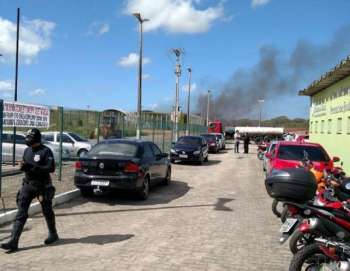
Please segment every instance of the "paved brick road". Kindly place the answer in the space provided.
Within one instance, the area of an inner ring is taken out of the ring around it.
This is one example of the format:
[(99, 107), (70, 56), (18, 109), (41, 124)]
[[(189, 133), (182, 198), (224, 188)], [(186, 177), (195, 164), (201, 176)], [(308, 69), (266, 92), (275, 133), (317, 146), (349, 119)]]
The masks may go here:
[[(210, 155), (210, 163), (203, 166), (177, 165), (173, 166), (173, 184), (169, 187), (156, 187), (147, 202), (139, 202), (130, 195), (104, 198), (96, 198), (90, 201), (80, 198), (57, 209), (58, 228), (62, 239), (56, 246), (45, 247), (41, 244), (46, 235), (46, 228), (41, 216), (34, 217), (29, 222), (20, 244), (22, 250), (15, 254), (10, 255), (0, 252), (0, 270), (151, 270), (269, 270), (287, 270), (290, 257), (287, 247), (278, 245), (278, 231), (280, 224), (270, 211), (271, 199), (266, 195), (260, 163), (255, 154), (243, 155), (234, 155), (231, 150), (225, 153)], [(8, 235), (9, 226), (0, 228), (0, 240), (4, 240)]]

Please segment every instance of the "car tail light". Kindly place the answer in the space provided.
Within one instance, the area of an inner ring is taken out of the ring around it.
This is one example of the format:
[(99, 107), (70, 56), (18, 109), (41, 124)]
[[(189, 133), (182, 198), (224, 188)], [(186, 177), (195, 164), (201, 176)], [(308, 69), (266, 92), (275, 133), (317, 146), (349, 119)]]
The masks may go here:
[(75, 169), (77, 170), (81, 170), (82, 168), (82, 163), (79, 161), (78, 160), (75, 164)]
[(124, 172), (131, 173), (139, 173), (140, 169), (140, 168), (137, 164), (130, 162), (125, 166), (124, 171)]

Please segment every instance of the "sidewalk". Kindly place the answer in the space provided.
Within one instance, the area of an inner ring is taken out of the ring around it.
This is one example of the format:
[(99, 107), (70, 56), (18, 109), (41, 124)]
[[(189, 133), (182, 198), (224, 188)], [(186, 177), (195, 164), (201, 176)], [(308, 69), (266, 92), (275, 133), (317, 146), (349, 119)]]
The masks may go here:
[[(2, 178), (2, 184), (1, 199), (4, 200), (0, 202), (0, 214), (17, 208), (16, 203), (16, 195), (22, 184), (22, 180), (25, 174), (21, 173), (19, 174), (10, 176), (6, 176)], [(62, 181), (58, 181), (58, 173), (57, 168), (55, 174), (52, 174), (53, 183), (56, 188), (56, 194), (69, 191), (75, 189), (74, 182), (74, 163), (68, 162), (63, 166), (62, 173)], [(3, 172), (7, 175), (12, 170), (14, 170), (12, 166), (3, 166)], [(14, 169), (18, 171), (18, 168)]]

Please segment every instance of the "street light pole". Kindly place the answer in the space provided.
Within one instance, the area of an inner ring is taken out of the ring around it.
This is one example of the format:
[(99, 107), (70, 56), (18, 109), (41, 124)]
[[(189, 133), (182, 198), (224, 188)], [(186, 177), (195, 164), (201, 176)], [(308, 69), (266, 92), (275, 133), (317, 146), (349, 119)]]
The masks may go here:
[(209, 114), (210, 100), (210, 95), (211, 91), (209, 90), (208, 89), (207, 100), (207, 126), (209, 126)]
[(262, 115), (262, 103), (265, 101), (263, 99), (259, 99), (258, 101), (259, 105), (259, 127), (261, 127)]
[(174, 49), (173, 50), (173, 51), (176, 56), (176, 67), (175, 71), (176, 79), (176, 88), (175, 107), (175, 113), (174, 120), (175, 122), (174, 137), (175, 143), (178, 139), (178, 123), (179, 105), (179, 81), (181, 74), (180, 55), (181, 57), (182, 50), (178, 48)]
[(139, 55), (138, 76), (138, 92), (137, 113), (137, 128), (136, 135), (137, 139), (141, 139), (141, 122), (142, 102), (142, 71), (143, 51), (143, 23), (150, 20), (142, 18), (140, 13), (134, 13), (133, 16), (135, 16), (138, 21), (140, 25), (140, 39), (139, 44), (140, 42)]
[(190, 99), (191, 95), (190, 97), (191, 87), (191, 81), (192, 69), (190, 68), (187, 69), (189, 73), (188, 89), (187, 106), (187, 124), (186, 135), (190, 135)]
[[(15, 77), (15, 86), (14, 101), (17, 102), (18, 98), (18, 72), (19, 48), (19, 44), (20, 18), (20, 10), (21, 9), (17, 8), (17, 26), (16, 45), (16, 58)], [(15, 166), (15, 162), (16, 156), (15, 158), (16, 150), (16, 124), (14, 124), (13, 131), (13, 147), (12, 164), (13, 168)]]

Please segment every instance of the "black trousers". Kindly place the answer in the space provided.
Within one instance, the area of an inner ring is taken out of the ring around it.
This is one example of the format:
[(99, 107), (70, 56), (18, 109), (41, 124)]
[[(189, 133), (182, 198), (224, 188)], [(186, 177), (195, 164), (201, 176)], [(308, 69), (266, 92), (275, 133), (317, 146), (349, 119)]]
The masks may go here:
[(44, 216), (50, 233), (56, 233), (55, 219), (55, 215), (52, 206), (52, 200), (54, 193), (53, 189), (53, 193), (45, 188), (41, 189), (38, 187), (27, 182), (24, 182), (22, 187), (18, 194), (17, 199), (18, 210), (13, 227), (12, 236), (13, 241), (18, 242), (24, 226), (27, 220), (28, 216), (28, 212), (30, 205), (34, 198), (39, 197), (42, 210)]
[(237, 153), (239, 153), (239, 148), (240, 142), (238, 141), (236, 142), (235, 143), (234, 152)]
[(249, 144), (244, 144), (244, 153), (248, 153), (249, 151)]

